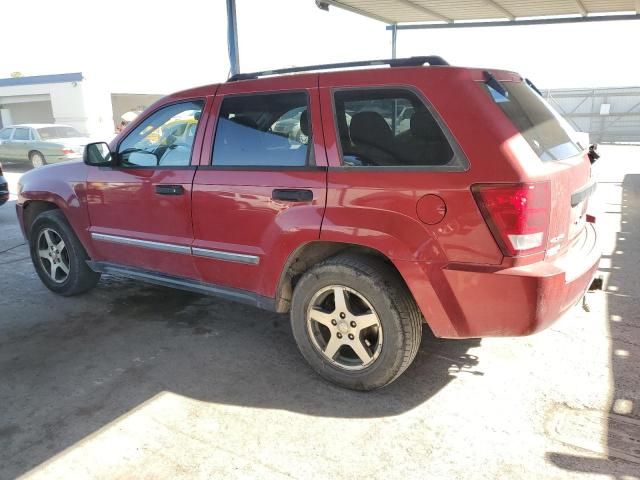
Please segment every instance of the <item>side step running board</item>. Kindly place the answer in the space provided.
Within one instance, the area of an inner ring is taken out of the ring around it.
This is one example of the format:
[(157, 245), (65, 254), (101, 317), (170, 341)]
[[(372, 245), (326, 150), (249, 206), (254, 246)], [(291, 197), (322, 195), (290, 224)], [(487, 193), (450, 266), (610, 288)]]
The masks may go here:
[(270, 311), (275, 311), (275, 299), (259, 295), (249, 291), (216, 285), (186, 278), (173, 276), (151, 271), (104, 262), (87, 261), (87, 265), (96, 272), (109, 274), (141, 281), (152, 284), (174, 288), (200, 294), (214, 296), (241, 303), (253, 306)]

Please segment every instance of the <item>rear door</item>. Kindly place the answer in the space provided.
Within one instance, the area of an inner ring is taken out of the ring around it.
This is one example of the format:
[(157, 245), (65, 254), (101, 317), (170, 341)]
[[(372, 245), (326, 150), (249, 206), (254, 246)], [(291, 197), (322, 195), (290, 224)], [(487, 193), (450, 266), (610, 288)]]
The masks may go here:
[(194, 260), (202, 279), (206, 282), (253, 292), (269, 297), (273, 296), (283, 265), (296, 247), (319, 238), (326, 197), (326, 160), (323, 145), (316, 75), (305, 75), (277, 80), (277, 86), (272, 89), (265, 88), (265, 81), (230, 82), (219, 87), (213, 108), (214, 115), (207, 125), (207, 133), (200, 165), (194, 179), (193, 192)]

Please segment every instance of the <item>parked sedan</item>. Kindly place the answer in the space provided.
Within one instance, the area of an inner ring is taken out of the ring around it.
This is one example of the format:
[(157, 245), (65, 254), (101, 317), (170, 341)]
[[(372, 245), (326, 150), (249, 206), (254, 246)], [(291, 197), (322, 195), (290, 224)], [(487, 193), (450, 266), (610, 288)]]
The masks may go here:
[(24, 124), (6, 127), (0, 131), (0, 160), (29, 161), (35, 168), (40, 167), (48, 163), (56, 163), (68, 160), (82, 158), (84, 147), (88, 142), (88, 138), (71, 126), (54, 124)]

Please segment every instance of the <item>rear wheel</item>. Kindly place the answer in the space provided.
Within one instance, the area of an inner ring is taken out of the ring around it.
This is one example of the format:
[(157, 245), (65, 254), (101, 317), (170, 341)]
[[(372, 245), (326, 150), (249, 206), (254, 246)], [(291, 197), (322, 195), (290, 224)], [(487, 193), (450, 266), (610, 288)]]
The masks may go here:
[(345, 387), (358, 390), (372, 390), (391, 383), (410, 365), (418, 351), (421, 339), (422, 317), (414, 301), (397, 272), (382, 260), (362, 255), (339, 255), (315, 267), (304, 275), (297, 284), (294, 292), (291, 311), (291, 320), (294, 337), (303, 356), (320, 375), (332, 382)]
[(100, 279), (100, 275), (89, 268), (86, 262), (89, 258), (61, 211), (57, 210), (49, 210), (38, 215), (32, 225), (29, 236), (31, 257), (37, 273), (44, 284), (51, 290), (61, 295), (69, 296), (82, 293), (94, 287)]
[(44, 156), (42, 153), (35, 151), (37, 152), (31, 152), (29, 156), (29, 160), (30, 160), (34, 168), (38, 168), (43, 166), (46, 165), (46, 161)]

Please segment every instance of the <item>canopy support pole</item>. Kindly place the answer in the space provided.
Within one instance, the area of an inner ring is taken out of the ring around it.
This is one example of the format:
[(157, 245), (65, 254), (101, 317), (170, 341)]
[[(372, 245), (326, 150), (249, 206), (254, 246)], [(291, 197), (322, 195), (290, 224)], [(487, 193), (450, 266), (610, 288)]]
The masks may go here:
[(240, 73), (240, 68), (237, 25), (236, 16), (236, 4), (235, 0), (226, 0), (227, 12), (228, 53), (230, 66), (230, 77)]
[(395, 23), (391, 25), (392, 39), (392, 59), (396, 59), (397, 57), (397, 37), (398, 27), (396, 23)]

